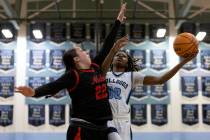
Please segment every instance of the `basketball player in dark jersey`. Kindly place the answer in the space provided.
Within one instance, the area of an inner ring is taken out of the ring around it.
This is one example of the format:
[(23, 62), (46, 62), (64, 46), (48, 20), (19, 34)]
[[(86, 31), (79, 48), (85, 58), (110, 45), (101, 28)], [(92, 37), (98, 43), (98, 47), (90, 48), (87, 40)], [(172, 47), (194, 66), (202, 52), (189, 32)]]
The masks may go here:
[(106, 82), (105, 78), (100, 67), (113, 45), (117, 34), (118, 29), (121, 23), (125, 20), (125, 16), (126, 4), (122, 4), (120, 11), (111, 31), (105, 40), (104, 44), (98, 55), (94, 59), (92, 63), (89, 55), (79, 47), (76, 47), (70, 50), (66, 51), (63, 57), (63, 61), (66, 67), (66, 72), (59, 78), (56, 81), (46, 84), (35, 89), (25, 86), (20, 86), (15, 88), (15, 92), (19, 92), (25, 96), (29, 97), (33, 97), (37, 98), (42, 96), (53, 95), (57, 93), (63, 89), (67, 89), (72, 100), (72, 107), (71, 120), (70, 125), (67, 132), (67, 140), (108, 140), (107, 124), (107, 120), (112, 120), (112, 115), (110, 105), (108, 100), (108, 96)]

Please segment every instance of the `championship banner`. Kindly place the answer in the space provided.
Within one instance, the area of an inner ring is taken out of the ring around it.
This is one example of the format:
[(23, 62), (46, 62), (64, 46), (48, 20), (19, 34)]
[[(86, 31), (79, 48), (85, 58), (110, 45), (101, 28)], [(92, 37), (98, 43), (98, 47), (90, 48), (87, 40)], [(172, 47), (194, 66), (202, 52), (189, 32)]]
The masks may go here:
[(6, 98), (10, 97), (14, 95), (14, 77), (0, 77), (0, 97)]
[(28, 122), (29, 124), (37, 127), (38, 126), (45, 124), (45, 105), (28, 105)]
[(202, 115), (203, 123), (209, 125), (210, 125), (210, 104), (203, 104), (202, 107)]
[[(31, 41), (36, 43), (40, 43), (44, 41), (45, 41), (46, 37), (46, 23), (40, 23), (42, 22), (38, 23), (30, 23), (28, 31), (29, 31), (29, 40), (31, 40)], [(34, 30), (40, 30), (43, 36), (42, 38), (35, 38), (34, 34), (33, 33)]]
[(210, 98), (210, 77), (201, 77), (202, 84), (201, 88), (202, 86), (202, 95), (207, 97)]
[(95, 42), (96, 36), (96, 31), (97, 33), (97, 34), (100, 38), (100, 42), (103, 42), (105, 40), (106, 34), (106, 25), (101, 23), (99, 24), (92, 23), (91, 25), (90, 23), (90, 41)]
[(132, 57), (138, 60), (137, 63), (140, 69), (141, 70), (146, 68), (146, 51), (144, 50), (130, 50), (129, 53)]
[(46, 78), (44, 77), (29, 77), (28, 82), (29, 87), (34, 88), (32, 89), (38, 88), (38, 87), (43, 85), (46, 84)]
[(168, 123), (167, 109), (167, 105), (165, 104), (152, 104), (151, 107), (151, 114), (152, 124), (160, 126), (164, 125)]
[(145, 36), (146, 32), (145, 31), (146, 29), (145, 24), (130, 24), (130, 41), (134, 42), (135, 43), (139, 43), (145, 40)]
[(0, 126), (1, 126), (5, 127), (10, 125), (13, 124), (13, 105), (0, 105)]
[[(187, 63), (181, 68), (189, 71), (197, 68), (197, 59), (195, 58), (193, 59)], [(182, 58), (180, 58), (180, 61), (182, 61)]]
[(65, 68), (62, 58), (64, 53), (64, 50), (51, 50), (50, 53), (50, 68), (57, 71), (61, 70)]
[(131, 122), (133, 125), (137, 125), (138, 126), (143, 125), (147, 123), (147, 105), (145, 104), (132, 104), (131, 107)]
[(46, 66), (46, 54), (45, 50), (30, 50), (30, 65), (29, 67), (34, 70), (37, 71), (43, 70)]
[(182, 107), (182, 121), (184, 124), (191, 125), (197, 124), (199, 120), (198, 115), (198, 105), (196, 104), (183, 104)]
[(181, 82), (182, 96), (185, 96), (191, 98), (197, 96), (198, 96), (198, 82), (197, 77), (191, 76), (183, 76), (185, 77), (181, 77)]
[(50, 40), (57, 43), (61, 43), (66, 41), (66, 36), (67, 28), (66, 23), (51, 23), (50, 26)]
[(80, 43), (84, 41), (85, 41), (86, 37), (86, 24), (84, 23), (71, 23), (70, 28), (70, 39), (71, 41), (76, 43)]
[(14, 68), (14, 51), (12, 50), (0, 50), (0, 70), (6, 71), (10, 70)]
[(165, 84), (157, 85), (151, 85), (151, 96), (158, 98), (162, 98), (168, 96), (168, 90), (167, 83), (163, 83)]
[[(67, 91), (64, 89), (58, 92), (58, 93), (53, 96), (53, 98), (54, 98), (58, 99), (63, 97), (67, 95)], [(55, 81), (58, 77), (50, 77), (49, 80), (49, 82)]]
[(200, 51), (200, 55), (201, 59), (200, 57), (201, 61), (201, 68), (205, 69), (206, 70), (210, 70), (210, 49), (204, 49)]
[(158, 70), (162, 70), (166, 68), (167, 68), (166, 51), (164, 50), (159, 50), (161, 49), (157, 50), (157, 49), (155, 50), (151, 50), (150, 53), (150, 64), (151, 68), (160, 71)]
[(139, 83), (139, 85), (135, 87), (132, 91), (131, 97), (132, 96), (138, 98), (142, 98), (146, 96), (148, 96), (147, 90), (147, 86), (145, 85), (140, 85)]
[(58, 105), (49, 105), (49, 124), (52, 125), (57, 126), (64, 125), (65, 123), (65, 105), (61, 105), (57, 104)]

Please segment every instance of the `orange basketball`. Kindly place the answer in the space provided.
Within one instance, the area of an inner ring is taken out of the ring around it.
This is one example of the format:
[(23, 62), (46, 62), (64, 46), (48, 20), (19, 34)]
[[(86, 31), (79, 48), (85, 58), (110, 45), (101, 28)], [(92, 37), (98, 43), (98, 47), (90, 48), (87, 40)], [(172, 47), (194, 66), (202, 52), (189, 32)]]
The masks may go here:
[(198, 43), (199, 45), (198, 41), (194, 35), (190, 33), (184, 32), (185, 33), (178, 34), (175, 39), (173, 45), (174, 50), (177, 55), (181, 57), (185, 57), (184, 58), (188, 57), (188, 55), (195, 53), (198, 49)]

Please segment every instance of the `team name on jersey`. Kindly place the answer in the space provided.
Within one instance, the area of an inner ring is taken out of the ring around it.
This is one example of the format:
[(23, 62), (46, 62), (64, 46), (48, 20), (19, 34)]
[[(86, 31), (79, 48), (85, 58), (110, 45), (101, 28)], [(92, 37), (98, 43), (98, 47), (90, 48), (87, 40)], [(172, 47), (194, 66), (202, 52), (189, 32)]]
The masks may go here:
[(110, 78), (106, 79), (106, 82), (109, 83), (114, 83), (118, 84), (122, 86), (126, 89), (128, 86), (129, 85), (125, 82), (121, 80), (111, 79), (113, 78)]
[(92, 85), (103, 82), (105, 82), (106, 79), (105, 78), (103, 75), (97, 75), (93, 77), (92, 81)]

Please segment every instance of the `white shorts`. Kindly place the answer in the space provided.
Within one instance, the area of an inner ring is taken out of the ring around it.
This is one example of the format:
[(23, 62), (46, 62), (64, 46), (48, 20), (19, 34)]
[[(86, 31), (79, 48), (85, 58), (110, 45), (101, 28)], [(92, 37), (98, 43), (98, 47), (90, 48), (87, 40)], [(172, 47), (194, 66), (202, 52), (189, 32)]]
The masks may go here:
[(112, 121), (108, 121), (108, 127), (112, 127), (116, 128), (122, 140), (131, 140), (132, 135), (131, 132), (131, 124), (130, 119), (113, 119)]

